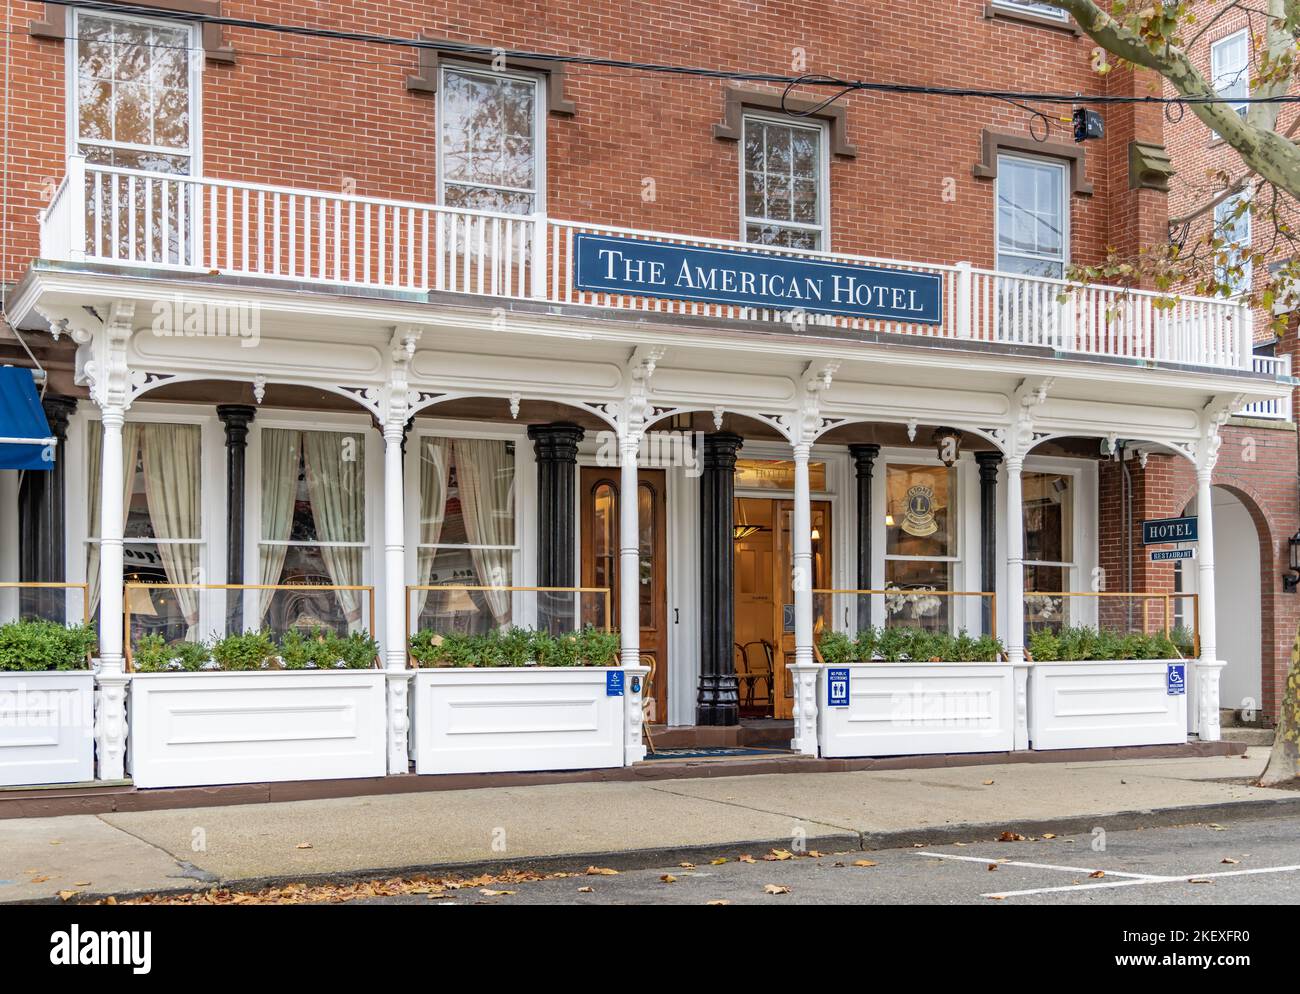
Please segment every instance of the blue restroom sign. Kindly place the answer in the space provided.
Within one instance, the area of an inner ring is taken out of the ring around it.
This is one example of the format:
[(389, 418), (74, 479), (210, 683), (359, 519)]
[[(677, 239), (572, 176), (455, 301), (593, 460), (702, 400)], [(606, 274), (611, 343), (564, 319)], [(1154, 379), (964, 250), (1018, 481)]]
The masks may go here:
[(942, 324), (943, 275), (908, 271), (732, 249), (699, 247), (577, 232), (574, 241), (574, 288), (590, 292), (704, 302), (786, 311), (796, 310), (921, 324)]
[(624, 696), (624, 672), (620, 669), (611, 669), (606, 672), (606, 693), (607, 697), (619, 697)]
[(1186, 663), (1168, 663), (1167, 668), (1167, 695), (1174, 696), (1186, 695)]
[(1198, 541), (1198, 519), (1194, 516), (1150, 520), (1142, 522), (1143, 545), (1179, 543)]
[(850, 672), (848, 668), (828, 668), (827, 673), (827, 707), (849, 707), (850, 693)]

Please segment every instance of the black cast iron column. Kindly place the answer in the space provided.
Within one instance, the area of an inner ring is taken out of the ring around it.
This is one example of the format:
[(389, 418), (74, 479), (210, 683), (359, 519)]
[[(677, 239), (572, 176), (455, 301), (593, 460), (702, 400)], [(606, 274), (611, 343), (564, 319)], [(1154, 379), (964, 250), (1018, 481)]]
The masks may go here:
[[(244, 580), (245, 527), (246, 518), (245, 499), (246, 459), (248, 429), (256, 414), (256, 408), (245, 405), (218, 405), (216, 409), (218, 417), (225, 425), (227, 463), (226, 540), (227, 555), (226, 582), (230, 584), (242, 584)], [(237, 596), (228, 601), (229, 631), (236, 632), (243, 631), (243, 598)]]
[[(537, 585), (544, 587), (571, 587), (575, 585), (575, 513), (577, 448), (584, 436), (584, 430), (575, 424), (561, 422), (528, 426), (528, 437), (534, 441), (538, 479), (538, 539)], [(553, 632), (580, 627), (581, 619), (573, 617), (568, 600), (550, 599), (541, 594), (538, 604), (538, 626)]]
[(739, 722), (738, 692), (734, 654), (734, 476), (737, 454), (744, 440), (731, 432), (705, 434), (702, 464), (700, 545), (701, 549), (701, 644), (700, 675), (697, 698), (697, 725), (732, 726)]
[[(872, 581), (872, 507), (874, 462), (880, 451), (880, 446), (875, 444), (858, 444), (848, 446), (853, 459), (857, 485), (856, 502), (857, 524), (857, 570), (856, 587), (861, 590), (870, 589)], [(860, 631), (871, 627), (872, 621), (871, 596), (859, 595), (857, 607), (858, 627)]]
[[(981, 574), (981, 590), (988, 592), (995, 591), (997, 579), (997, 557), (996, 552), (997, 518), (996, 485), (1002, 456), (999, 452), (981, 451), (974, 454), (979, 466), (981, 538), (980, 554)], [(990, 633), (992, 622), (992, 605), (987, 598), (982, 598), (982, 618), (984, 634)]]
[[(69, 421), (77, 406), (76, 399), (48, 394), (41, 402), (52, 436), (58, 439), (51, 470), (24, 471), (19, 490), (19, 579), (26, 582), (63, 582), (66, 577), (65, 522), (66, 438)], [(21, 616), (81, 622), (80, 605), (76, 605), (73, 618), (67, 618), (66, 604), (74, 603), (63, 590), (51, 589), (22, 590), (20, 601)]]

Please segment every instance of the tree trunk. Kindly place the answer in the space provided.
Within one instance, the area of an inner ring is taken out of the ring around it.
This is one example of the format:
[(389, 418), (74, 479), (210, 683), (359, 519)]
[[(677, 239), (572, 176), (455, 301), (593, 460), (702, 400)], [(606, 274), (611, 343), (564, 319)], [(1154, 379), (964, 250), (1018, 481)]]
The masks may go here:
[(1259, 781), (1259, 786), (1269, 786), (1296, 779), (1300, 774), (1300, 632), (1298, 632), (1291, 655), (1291, 662), (1280, 706), (1275, 741), (1268, 763)]

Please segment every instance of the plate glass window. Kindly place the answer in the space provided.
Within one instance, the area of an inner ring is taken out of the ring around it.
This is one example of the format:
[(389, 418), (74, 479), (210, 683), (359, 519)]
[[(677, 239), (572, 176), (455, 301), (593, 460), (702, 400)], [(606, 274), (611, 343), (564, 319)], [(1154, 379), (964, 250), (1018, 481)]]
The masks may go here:
[(537, 78), (461, 68), (443, 67), (439, 89), (439, 169), (441, 202), (448, 206), (525, 215), (539, 210), (541, 171), (539, 112), (541, 97)]
[(1216, 262), (1215, 275), (1217, 281), (1228, 286), (1233, 296), (1250, 291), (1252, 278), (1252, 263), (1250, 257), (1251, 233), (1251, 216), (1245, 195), (1238, 193), (1216, 204), (1214, 211), (1216, 234), (1224, 240), (1222, 262)]
[(951, 591), (954, 569), (958, 559), (956, 500), (958, 478), (954, 467), (908, 464), (888, 464), (886, 478), (885, 555), (885, 586), (891, 592), (884, 597), (887, 626), (915, 626), (938, 631), (949, 631), (954, 613), (951, 596), (933, 596), (932, 591)]
[[(1212, 85), (1217, 95), (1224, 98), (1245, 98), (1249, 96), (1249, 36), (1246, 29), (1212, 43), (1211, 48), (1211, 67)], [(1228, 105), (1244, 116), (1249, 105), (1243, 102)]]
[(747, 116), (744, 121), (742, 196), (744, 216), (744, 240), (751, 243), (802, 249), (820, 250), (826, 248), (826, 196), (824, 186), (825, 128), (819, 125), (798, 125)]
[(1000, 271), (1061, 279), (1068, 259), (1068, 220), (1066, 194), (1066, 165), (1060, 162), (1005, 155), (999, 157), (997, 185), (997, 267)]
[(1034, 0), (995, 0), (994, 7), (1001, 8), (1029, 13), (1054, 20), (1067, 21), (1069, 16), (1066, 11), (1054, 6)]
[(1065, 473), (1024, 472), (1022, 476), (1022, 502), (1024, 529), (1024, 580), (1026, 623), (1030, 628), (1050, 628), (1054, 630), (1072, 623), (1070, 607), (1073, 598), (1050, 595), (1070, 592), (1074, 564), (1074, 528), (1075, 478)]
[(195, 36), (192, 27), (79, 12), (74, 17), (73, 62), (75, 69), (75, 147), (90, 163), (185, 175), (193, 171), (196, 88), (190, 62)]

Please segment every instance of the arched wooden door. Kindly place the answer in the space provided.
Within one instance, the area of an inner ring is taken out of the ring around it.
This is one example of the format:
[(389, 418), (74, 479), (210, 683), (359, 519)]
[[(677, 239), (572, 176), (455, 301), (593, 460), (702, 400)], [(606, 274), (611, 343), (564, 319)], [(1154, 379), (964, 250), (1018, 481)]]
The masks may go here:
[[(666, 477), (663, 470), (643, 470), (638, 475), (640, 570), (640, 644), (642, 654), (652, 656), (655, 662), (653, 685), (654, 721), (662, 723), (667, 717), (668, 629), (666, 594)], [(598, 467), (584, 467), (581, 472), (581, 513), (580, 530), (582, 586), (610, 587), (612, 623), (619, 625), (619, 595), (621, 580), (619, 565), (619, 472)]]

